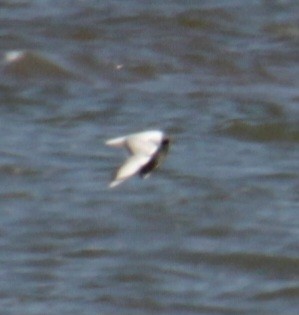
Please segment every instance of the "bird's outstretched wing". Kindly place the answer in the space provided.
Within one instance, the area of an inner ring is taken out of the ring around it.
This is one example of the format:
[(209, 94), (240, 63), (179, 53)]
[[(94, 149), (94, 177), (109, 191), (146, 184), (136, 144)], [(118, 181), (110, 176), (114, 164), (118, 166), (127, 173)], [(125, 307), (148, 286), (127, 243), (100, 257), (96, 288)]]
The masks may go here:
[(159, 147), (159, 143), (156, 143), (150, 140), (132, 136), (128, 138), (125, 144), (125, 145), (129, 151), (132, 155), (138, 155), (138, 154), (150, 156), (154, 154), (158, 149)]
[(114, 180), (110, 183), (109, 187), (111, 188), (116, 186), (123, 182), (125, 180), (137, 173), (142, 167), (148, 163), (151, 158), (151, 156), (139, 154), (137, 154), (129, 157), (125, 162), (117, 171)]
[(125, 136), (121, 137), (110, 139), (105, 142), (105, 144), (113, 147), (121, 147), (125, 146), (125, 141), (126, 143), (127, 138), (128, 137)]
[(130, 134), (125, 136), (120, 137), (111, 139), (106, 141), (106, 145), (114, 147), (126, 147), (132, 155), (137, 154), (141, 154), (150, 155), (154, 154), (157, 150), (162, 140), (163, 136), (163, 132), (158, 130), (153, 130), (151, 131), (146, 131), (134, 134)]

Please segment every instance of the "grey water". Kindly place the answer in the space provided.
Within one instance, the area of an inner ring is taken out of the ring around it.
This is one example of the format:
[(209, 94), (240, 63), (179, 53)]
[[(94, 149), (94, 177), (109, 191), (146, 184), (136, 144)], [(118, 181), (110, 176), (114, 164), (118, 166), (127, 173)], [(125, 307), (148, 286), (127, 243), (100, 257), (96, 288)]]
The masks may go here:
[[(5, 0), (0, 3), (0, 315), (118, 314), (212, 314), (297, 315), (299, 310), (299, 47), (298, 2), (289, 0), (159, 1)], [(108, 138), (149, 129), (162, 129), (172, 138), (172, 146), (164, 164), (146, 180), (134, 177), (115, 189), (107, 188), (113, 173), (126, 156), (124, 151), (107, 147), (103, 144)]]

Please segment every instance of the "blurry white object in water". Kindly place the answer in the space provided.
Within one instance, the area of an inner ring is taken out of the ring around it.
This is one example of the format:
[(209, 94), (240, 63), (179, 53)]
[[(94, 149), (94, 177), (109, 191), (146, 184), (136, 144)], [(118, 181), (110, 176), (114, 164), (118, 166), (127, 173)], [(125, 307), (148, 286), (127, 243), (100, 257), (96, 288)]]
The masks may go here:
[(109, 187), (115, 187), (130, 177), (138, 173), (141, 177), (145, 178), (149, 176), (150, 172), (159, 166), (164, 159), (169, 149), (170, 139), (162, 131), (155, 130), (151, 131), (146, 131), (112, 139), (105, 141), (107, 145), (115, 147), (125, 147), (129, 151), (130, 155), (123, 165), (117, 170), (114, 180), (110, 183)]

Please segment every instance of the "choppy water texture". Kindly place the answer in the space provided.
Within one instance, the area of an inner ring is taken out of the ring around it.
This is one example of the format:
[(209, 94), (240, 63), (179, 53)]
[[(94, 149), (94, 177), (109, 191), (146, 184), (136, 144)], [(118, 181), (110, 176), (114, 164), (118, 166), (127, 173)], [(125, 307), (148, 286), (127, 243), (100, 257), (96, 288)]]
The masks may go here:
[[(296, 0), (232, 1), (155, 1), (3, 0), (0, 5), (0, 261), (0, 315), (114, 314), (212, 314), (297, 315), (299, 308), (299, 135), (299, 4)], [(133, 132), (156, 128), (165, 130), (173, 139), (173, 146), (164, 165), (147, 180), (133, 178), (115, 190), (106, 188), (114, 170), (125, 157), (124, 152), (103, 146), (106, 139)]]

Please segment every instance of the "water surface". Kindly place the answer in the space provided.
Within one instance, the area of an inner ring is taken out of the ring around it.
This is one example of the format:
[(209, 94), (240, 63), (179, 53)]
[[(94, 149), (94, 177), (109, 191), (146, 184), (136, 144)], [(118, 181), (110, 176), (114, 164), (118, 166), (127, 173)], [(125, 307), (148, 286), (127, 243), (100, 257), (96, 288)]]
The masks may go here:
[[(298, 5), (296, 1), (166, 1), (155, 3), (144, 1), (21, 1), (2, 1), (0, 13), (0, 250), (0, 307), (2, 315), (113, 314), (247, 314), (296, 315), (299, 308), (299, 221), (298, 217), (299, 201), (299, 109), (298, 104), (299, 66), (299, 46)], [(113, 190), (107, 188), (113, 172), (125, 157), (125, 152), (105, 147), (104, 141), (111, 137), (152, 128), (164, 129), (174, 139), (171, 151), (163, 166), (148, 179), (143, 181), (136, 177)]]

